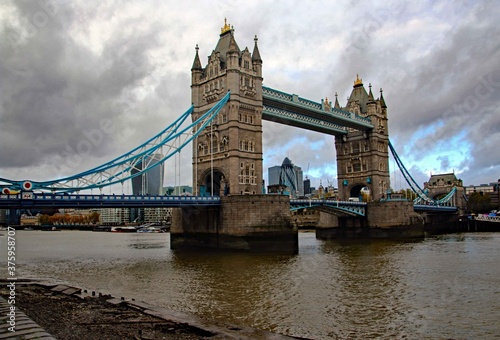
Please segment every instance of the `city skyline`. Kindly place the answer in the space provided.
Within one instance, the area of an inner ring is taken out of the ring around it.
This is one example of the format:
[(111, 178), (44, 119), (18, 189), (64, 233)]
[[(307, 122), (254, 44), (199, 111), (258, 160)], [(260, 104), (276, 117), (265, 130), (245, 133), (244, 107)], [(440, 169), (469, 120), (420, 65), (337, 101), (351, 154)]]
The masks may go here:
[(287, 189), (292, 191), (290, 194), (294, 197), (303, 196), (304, 194), (303, 172), (301, 167), (295, 164), (286, 156), (281, 164), (282, 165), (277, 165), (267, 168), (268, 178), (267, 185), (286, 185)]
[[(216, 43), (225, 18), (234, 27), (236, 39), (241, 48), (252, 47), (256, 34), (263, 63), (264, 85), (316, 101), (334, 101), (336, 92), (341, 106), (345, 106), (357, 73), (366, 87), (371, 83), (376, 97), (382, 87), (388, 110), (390, 137), (403, 161), (421, 185), (434, 173), (455, 172), (466, 186), (497, 181), (500, 170), (500, 151), (496, 146), (500, 141), (500, 78), (498, 29), (495, 16), (500, 4), (488, 0), (462, 4), (442, 2), (404, 3), (399, 1), (374, 3), (372, 7), (346, 2), (331, 4), (225, 2), (214, 4), (199, 2), (198, 6), (167, 1), (159, 5), (153, 2), (104, 3), (77, 1), (67, 4), (57, 1), (22, 3), (7, 1), (0, 6), (0, 16), (5, 24), (0, 32), (3, 55), (0, 65), (3, 80), (0, 95), (0, 177), (16, 180), (48, 180), (74, 174), (109, 161), (143, 142), (170, 123), (190, 106), (190, 71), (197, 43), (204, 63)], [(337, 178), (333, 137), (264, 121), (263, 129), (264, 169), (281, 162), (285, 154), (302, 166), (311, 164), (307, 174), (314, 184)], [(180, 156), (181, 169), (180, 183), (191, 185), (191, 152), (183, 151)], [(166, 164), (165, 185), (174, 185), (172, 170), (177, 166)], [(397, 175), (392, 178), (392, 187), (406, 187), (404, 180)]]

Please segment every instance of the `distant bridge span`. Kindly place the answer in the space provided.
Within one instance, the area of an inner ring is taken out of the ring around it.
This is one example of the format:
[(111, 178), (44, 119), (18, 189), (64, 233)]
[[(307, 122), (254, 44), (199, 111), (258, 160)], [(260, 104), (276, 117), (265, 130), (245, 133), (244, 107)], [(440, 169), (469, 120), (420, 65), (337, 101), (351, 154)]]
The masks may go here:
[[(219, 196), (172, 196), (150, 195), (111, 195), (89, 194), (60, 194), (24, 192), (16, 194), (0, 194), (0, 209), (22, 209), (45, 208), (79, 208), (83, 209), (98, 208), (137, 208), (174, 207), (193, 208), (207, 206), (220, 206), (221, 200)], [(290, 210), (326, 208), (327, 212), (343, 216), (362, 217), (366, 216), (367, 202), (340, 201), (317, 199), (290, 199)], [(456, 212), (458, 208), (451, 206), (415, 205), (414, 210), (420, 212)]]

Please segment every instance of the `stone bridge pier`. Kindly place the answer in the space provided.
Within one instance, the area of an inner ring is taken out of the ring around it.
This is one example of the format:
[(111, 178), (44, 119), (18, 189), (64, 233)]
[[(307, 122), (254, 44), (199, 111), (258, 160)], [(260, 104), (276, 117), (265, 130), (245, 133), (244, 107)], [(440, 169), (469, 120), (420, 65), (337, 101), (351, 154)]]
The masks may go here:
[(420, 238), (425, 236), (425, 222), (424, 217), (414, 212), (413, 206), (413, 202), (389, 201), (383, 201), (381, 202), (370, 202), (366, 205), (366, 217), (337, 216), (321, 212), (319, 221), (316, 230), (316, 236), (320, 239), (349, 238)]
[(174, 210), (171, 231), (171, 248), (175, 250), (188, 249), (211, 249), (253, 252), (264, 252), (294, 254), (298, 253), (298, 232), (296, 227), (291, 225), (290, 206), (289, 197), (281, 195), (237, 195), (221, 197), (221, 207), (179, 208)]

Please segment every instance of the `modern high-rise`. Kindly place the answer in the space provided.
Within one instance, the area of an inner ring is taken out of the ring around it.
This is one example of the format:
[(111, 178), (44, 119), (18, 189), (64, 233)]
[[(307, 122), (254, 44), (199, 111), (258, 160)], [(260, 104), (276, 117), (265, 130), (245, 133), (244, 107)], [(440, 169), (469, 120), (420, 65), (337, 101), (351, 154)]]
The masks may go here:
[[(160, 195), (163, 185), (164, 173), (163, 168), (163, 164), (159, 164), (159, 165), (136, 177), (132, 178), (132, 190), (134, 195)], [(136, 164), (134, 168), (131, 170), (131, 174), (135, 174), (141, 171), (142, 169), (158, 163), (162, 158), (162, 154), (156, 154), (147, 156), (140, 162)]]
[(268, 185), (275, 185), (279, 184), (279, 178), (281, 169), (281, 165), (278, 165), (268, 168)]
[(303, 172), (301, 168), (293, 164), (290, 159), (286, 157), (283, 162), (281, 166), (275, 166), (268, 168), (268, 173), (269, 185), (282, 185), (286, 186), (288, 193), (293, 197), (299, 197), (304, 195)]
[(304, 195), (311, 194), (311, 186), (310, 179), (306, 178), (303, 182), (304, 188)]

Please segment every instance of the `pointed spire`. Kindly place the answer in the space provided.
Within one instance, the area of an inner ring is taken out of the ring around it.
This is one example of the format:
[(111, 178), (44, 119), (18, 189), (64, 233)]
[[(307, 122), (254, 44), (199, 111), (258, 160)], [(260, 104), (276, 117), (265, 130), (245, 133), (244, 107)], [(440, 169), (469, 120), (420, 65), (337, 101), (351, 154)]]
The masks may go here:
[(334, 105), (335, 109), (341, 109), (341, 108), (338, 101), (338, 95), (336, 91), (335, 96), (335, 103)]
[(252, 57), (252, 61), (262, 62), (262, 61), (259, 50), (257, 45), (257, 41), (258, 41), (257, 35), (255, 35), (254, 42), (255, 40), (254, 50), (253, 48)]
[(231, 32), (229, 45), (228, 50), (228, 52), (240, 52), (238, 47), (234, 38), (234, 36)]
[(196, 70), (202, 70), (202, 66), (200, 60), (198, 50), (199, 50), (198, 43), (195, 48), (196, 52), (194, 60), (191, 71)]
[(381, 87), (380, 89), (380, 103), (382, 108), (387, 108), (385, 101), (383, 97), (383, 91)]
[(372, 88), (371, 90), (372, 86), (370, 82), (369, 84), (369, 89), (368, 102), (371, 103), (369, 102), (373, 102), (375, 101), (372, 93)]

